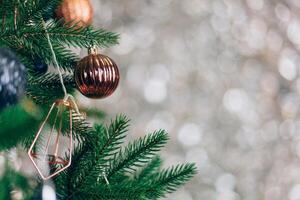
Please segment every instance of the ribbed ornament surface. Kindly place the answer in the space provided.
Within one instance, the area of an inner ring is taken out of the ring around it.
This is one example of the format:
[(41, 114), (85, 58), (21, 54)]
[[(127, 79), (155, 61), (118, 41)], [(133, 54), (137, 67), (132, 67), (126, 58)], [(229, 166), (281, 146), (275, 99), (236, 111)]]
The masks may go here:
[(81, 93), (87, 97), (92, 98), (103, 98), (108, 96), (112, 94), (116, 89), (118, 85), (120, 77), (119, 75), (119, 71), (117, 66), (113, 60), (107, 56), (100, 54), (90, 54), (79, 61), (79, 62), (74, 72), (75, 80), (78, 89)]

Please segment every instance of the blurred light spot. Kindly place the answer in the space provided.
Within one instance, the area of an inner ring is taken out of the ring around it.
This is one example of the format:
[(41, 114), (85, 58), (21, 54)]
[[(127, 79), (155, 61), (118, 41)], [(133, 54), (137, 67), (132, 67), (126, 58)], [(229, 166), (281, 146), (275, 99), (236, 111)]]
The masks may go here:
[(289, 193), (288, 197), (289, 195), (289, 200), (299, 200), (300, 198), (300, 184), (296, 184), (298, 185), (294, 185), (290, 190)]
[(207, 151), (206, 153), (205, 149), (198, 148), (194, 148), (192, 149), (187, 152), (186, 159), (189, 162), (195, 162), (198, 168), (199, 167), (201, 169), (203, 167), (207, 164), (209, 159), (208, 156)]
[(300, 78), (297, 78), (295, 86), (296, 86), (298, 94), (300, 94)]
[(229, 30), (230, 26), (230, 24), (227, 11), (228, 11), (226, 5), (221, 1), (213, 1), (212, 5), (213, 5), (214, 16), (213, 14), (211, 18), (211, 23), (214, 29), (215, 30), (219, 32), (224, 32)]
[[(218, 197), (217, 196), (216, 192), (211, 189), (206, 189), (200, 192), (197, 192), (195, 198), (192, 200), (214, 200)], [(196, 191), (199, 189), (197, 188), (195, 191)]]
[(247, 3), (250, 8), (254, 10), (260, 10), (262, 9), (264, 5), (264, 1), (262, 0), (247, 0)]
[(298, 157), (300, 157), (300, 145), (299, 136), (298, 134), (298, 138), (294, 139), (299, 141), (296, 142), (295, 151)]
[(2, 155), (0, 155), (0, 169), (3, 168), (4, 168), (5, 161), (5, 157)]
[(179, 193), (173, 196), (172, 195), (172, 200), (193, 200), (192, 196), (191, 196), (190, 192), (184, 190)]
[(275, 74), (271, 73), (266, 73), (262, 78), (261, 83), (261, 87), (263, 91), (272, 96), (275, 96), (277, 94), (279, 87), (279, 83), (277, 77), (276, 78)]
[(231, 28), (231, 31), (235, 39), (239, 41), (245, 41), (247, 40), (248, 28), (247, 24), (233, 24)]
[(290, 94), (286, 94), (282, 100), (280, 102), (281, 112), (282, 116), (284, 119), (291, 118), (295, 118), (296, 114), (297, 116), (299, 101), (299, 97), (296, 95), (292, 93)]
[(13, 200), (23, 200), (24, 198), (23, 192), (19, 190), (13, 190), (12, 193)]
[(254, 18), (250, 23), (250, 29), (247, 36), (247, 42), (249, 47), (253, 48), (253, 50), (258, 49), (262, 49), (265, 45), (265, 41), (267, 30), (267, 26), (264, 20), (263, 20), (259, 18)]
[(241, 147), (242, 148), (246, 148), (256, 146), (258, 138), (257, 136), (258, 134), (257, 130), (254, 130), (247, 127), (243, 127), (239, 132), (239, 133), (236, 138), (237, 138), (237, 141)]
[(167, 95), (167, 87), (165, 82), (160, 80), (152, 79), (151, 79), (145, 83), (144, 90), (144, 96), (146, 100), (150, 103), (160, 103), (165, 100), (165, 99)]
[(56, 200), (56, 194), (54, 190), (51, 186), (47, 185), (44, 185), (42, 191), (42, 196), (43, 200)]
[(144, 49), (148, 48), (152, 45), (155, 40), (155, 34), (152, 29), (148, 27), (143, 25), (136, 28), (134, 32), (134, 37), (136, 41), (136, 45), (140, 48)]
[(5, 163), (5, 157), (1, 155), (0, 156), (0, 178), (2, 176), (5, 170), (5, 165), (4, 167)]
[(283, 4), (280, 3), (276, 5), (275, 10), (275, 11), (277, 18), (285, 22), (288, 22), (290, 19), (290, 11), (288, 7)]
[(217, 62), (219, 66), (221, 71), (225, 73), (232, 73), (236, 71), (237, 67), (237, 58), (235, 54), (231, 51), (224, 51), (218, 56), (217, 61)]
[(233, 191), (235, 187), (236, 183), (236, 179), (235, 176), (229, 173), (223, 173), (225, 174), (221, 174), (217, 179), (215, 183), (215, 187), (218, 192), (229, 191)]
[(285, 139), (288, 139), (294, 136), (295, 134), (295, 125), (293, 120), (287, 120), (283, 121), (280, 125), (279, 129), (280, 133), (280, 136)]
[(269, 30), (267, 34), (267, 44), (268, 48), (274, 51), (278, 51), (282, 49), (281, 48), (283, 43), (282, 37), (275, 31), (271, 30)]
[(265, 142), (270, 142), (276, 140), (278, 136), (278, 125), (276, 121), (270, 121), (266, 123), (265, 123), (262, 128), (261, 134), (262, 138)]
[(162, 81), (168, 82), (170, 79), (170, 75), (169, 70), (166, 65), (159, 63), (154, 65), (150, 67), (149, 68), (149, 78), (153, 78), (158, 79)]
[(223, 1), (212, 1), (212, 8), (215, 15), (220, 17), (224, 18), (228, 17), (228, 11), (227, 7)]
[(22, 159), (20, 159), (18, 155), (17, 148), (12, 148), (9, 152), (9, 159), (13, 164), (14, 169), (19, 170), (20, 170), (20, 169), (22, 165)]
[(298, 7), (300, 7), (300, 1), (298, 0), (291, 0), (288, 2), (294, 3), (292, 4)]
[(282, 55), (279, 61), (279, 71), (281, 75), (282, 76), (286, 79), (288, 80), (292, 80), (296, 78), (297, 73), (297, 69), (295, 64), (293, 60), (292, 60), (288, 57), (286, 55)]
[[(169, 36), (164, 40), (163, 41), (163, 45), (165, 53), (169, 55), (174, 60), (179, 61), (183, 60), (186, 62), (186, 57), (182, 55), (186, 55), (186, 45), (183, 40), (178, 38), (178, 37)], [(187, 64), (187, 63), (184, 64), (186, 65), (182, 66), (185, 69), (190, 66), (188, 65)], [(161, 52), (161, 49), (160, 50)]]
[(224, 1), (227, 6), (228, 15), (233, 19), (234, 26), (235, 25), (240, 25), (244, 24), (247, 20), (248, 16), (247, 12), (244, 8), (244, 6), (238, 3), (239, 4), (237, 4), (232, 1), (233, 2), (228, 1)]
[(288, 26), (287, 33), (288, 39), (293, 43), (297, 45), (300, 45), (300, 24), (298, 20), (294, 20), (290, 22)]
[(155, 118), (150, 121), (148, 123), (146, 127), (146, 132), (152, 132), (156, 130), (161, 129), (168, 130), (168, 124), (163, 120), (159, 118)]
[(102, 19), (100, 20), (94, 20), (95, 23), (105, 27), (111, 24), (112, 20), (112, 7), (107, 4), (107, 3), (99, 1), (94, 1), (93, 3), (94, 7), (98, 9), (99, 10), (98, 12), (94, 12), (94, 19)]
[(181, 1), (182, 3), (182, 7), (185, 13), (191, 16), (200, 15), (204, 15), (209, 13), (210, 11), (210, 0), (200, 0), (202, 1), (196, 0), (190, 0), (186, 1)]
[(228, 19), (226, 18), (213, 15), (211, 18), (211, 23), (214, 30), (219, 32), (223, 32), (228, 31), (230, 27), (230, 23)]
[(132, 38), (132, 34), (124, 33), (123, 33), (120, 38), (119, 45), (117, 45), (117, 46), (113, 48), (113, 50), (116, 54), (123, 55), (129, 54), (135, 47), (135, 41), (133, 37)]
[(189, 146), (191, 146), (199, 144), (202, 138), (202, 131), (197, 124), (191, 123), (185, 123), (184, 125), (180, 127), (177, 138), (178, 138), (179, 142), (180, 142), (184, 145)]
[(173, 0), (166, 0), (162, 1), (152, 1), (152, 2), (155, 6), (163, 8), (166, 7), (170, 6), (170, 4), (171, 4)]
[(129, 86), (134, 89), (143, 89), (143, 85), (140, 83), (144, 82), (145, 78), (145, 68), (147, 68), (147, 67), (140, 65), (132, 65), (128, 67), (127, 72), (126, 81), (127, 81)]
[[(197, 41), (201, 43), (199, 50), (202, 51), (201, 49), (205, 46), (210, 44), (209, 43), (214, 41), (218, 35), (216, 32), (211, 26), (208, 21), (205, 21), (200, 24), (198, 29), (195, 35), (196, 35)], [(195, 45), (194, 43), (193, 45)]]
[(219, 193), (217, 196), (216, 200), (238, 200), (239, 198), (238, 194), (232, 191), (226, 191)]
[(243, 90), (239, 89), (231, 89), (227, 91), (223, 97), (223, 104), (226, 109), (232, 112), (236, 112), (237, 113), (242, 112), (245, 107), (247, 106), (248, 102), (249, 101), (248, 96)]
[(159, 129), (163, 129), (169, 132), (173, 128), (174, 124), (174, 115), (169, 112), (165, 111), (161, 111), (163, 112), (158, 112), (153, 118), (147, 125), (146, 130), (146, 132), (152, 132)]
[(281, 188), (277, 186), (270, 186), (272, 187), (268, 187), (266, 190), (265, 194), (265, 198), (266, 200), (277, 199), (281, 196)]

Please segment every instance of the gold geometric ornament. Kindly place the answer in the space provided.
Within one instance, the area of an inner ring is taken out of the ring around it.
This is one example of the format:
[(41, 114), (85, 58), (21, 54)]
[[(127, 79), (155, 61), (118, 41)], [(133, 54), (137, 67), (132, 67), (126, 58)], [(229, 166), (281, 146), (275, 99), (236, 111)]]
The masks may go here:
[(41, 177), (45, 180), (49, 179), (60, 173), (71, 165), (71, 157), (73, 145), (72, 132), (72, 111), (74, 111), (74, 105), (72, 100), (68, 99), (66, 100), (58, 100), (53, 103), (45, 119), (42, 123), (28, 151), (28, 155), (34, 166), (37, 170)]

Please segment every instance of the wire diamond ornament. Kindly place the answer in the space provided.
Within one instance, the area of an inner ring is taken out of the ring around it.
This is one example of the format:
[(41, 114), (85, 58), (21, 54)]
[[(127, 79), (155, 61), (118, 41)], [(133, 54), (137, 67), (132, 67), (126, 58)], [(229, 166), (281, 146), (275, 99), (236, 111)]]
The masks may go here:
[(73, 102), (70, 100), (56, 100), (52, 105), (45, 119), (42, 123), (28, 151), (28, 155), (34, 166), (43, 180), (47, 180), (55, 176), (66, 169), (71, 165), (71, 157), (73, 145), (72, 132), (72, 111), (74, 111)]

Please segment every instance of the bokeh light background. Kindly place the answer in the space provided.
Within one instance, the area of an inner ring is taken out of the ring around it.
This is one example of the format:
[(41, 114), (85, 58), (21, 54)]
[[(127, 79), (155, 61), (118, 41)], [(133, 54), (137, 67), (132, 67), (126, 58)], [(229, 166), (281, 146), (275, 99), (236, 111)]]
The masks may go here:
[(105, 111), (111, 118), (122, 112), (132, 119), (129, 137), (135, 138), (161, 128), (170, 132), (171, 140), (163, 152), (166, 166), (183, 162), (196, 162), (199, 173), (191, 182), (167, 198), (175, 200), (240, 200), (281, 200), (285, 199), (294, 200), (300, 199), (300, 124), (299, 112), (300, 92), (300, 14), (300, 0), (294, 0), (123, 0), (92, 0), (95, 11), (94, 26), (118, 32), (121, 36), (120, 45), (103, 51), (117, 62), (121, 71), (121, 82), (116, 94), (104, 100), (96, 101), (79, 96), (82, 105), (93, 105)]

